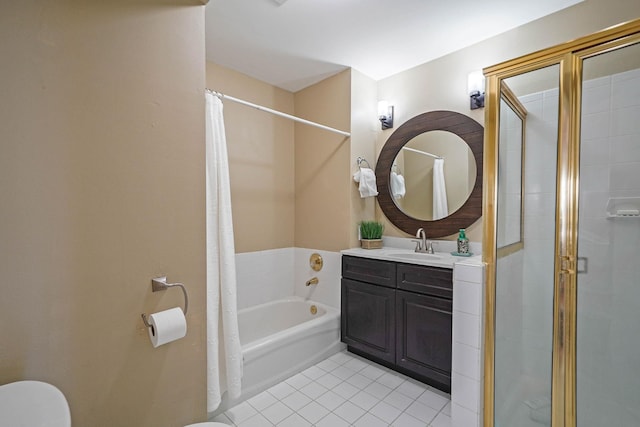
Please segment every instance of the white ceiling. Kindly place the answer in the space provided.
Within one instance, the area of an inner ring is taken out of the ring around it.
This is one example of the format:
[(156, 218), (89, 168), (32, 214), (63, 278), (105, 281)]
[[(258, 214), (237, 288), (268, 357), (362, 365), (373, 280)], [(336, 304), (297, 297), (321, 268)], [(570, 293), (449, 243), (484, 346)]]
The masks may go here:
[(538, 0), (532, 1), (510, 0), (224, 0), (211, 0), (206, 7), (206, 55), (208, 60), (293, 92), (315, 83), (350, 66), (376, 80), (381, 79), (450, 53), (577, 3), (583, 0)]

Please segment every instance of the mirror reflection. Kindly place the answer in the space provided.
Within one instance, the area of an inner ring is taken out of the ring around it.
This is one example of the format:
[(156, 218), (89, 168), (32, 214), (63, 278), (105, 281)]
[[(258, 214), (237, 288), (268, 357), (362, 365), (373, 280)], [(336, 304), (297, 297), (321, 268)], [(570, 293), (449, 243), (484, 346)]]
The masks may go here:
[(474, 188), (476, 176), (475, 158), (468, 144), (456, 134), (446, 131), (436, 130), (419, 134), (407, 142), (395, 157), (390, 174), (390, 185), (394, 203), (402, 212), (416, 219), (428, 221), (444, 218), (460, 209), (468, 198)]

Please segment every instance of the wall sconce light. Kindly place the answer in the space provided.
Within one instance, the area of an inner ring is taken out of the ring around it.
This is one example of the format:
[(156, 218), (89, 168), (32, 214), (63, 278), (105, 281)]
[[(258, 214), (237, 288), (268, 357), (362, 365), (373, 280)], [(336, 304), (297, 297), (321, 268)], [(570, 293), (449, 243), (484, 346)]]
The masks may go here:
[(481, 71), (474, 71), (468, 75), (468, 91), (470, 98), (470, 109), (472, 110), (484, 107), (485, 89), (485, 80), (483, 75)]
[(378, 118), (381, 123), (381, 129), (383, 130), (393, 128), (393, 122), (394, 108), (393, 106), (389, 106), (387, 101), (378, 101)]

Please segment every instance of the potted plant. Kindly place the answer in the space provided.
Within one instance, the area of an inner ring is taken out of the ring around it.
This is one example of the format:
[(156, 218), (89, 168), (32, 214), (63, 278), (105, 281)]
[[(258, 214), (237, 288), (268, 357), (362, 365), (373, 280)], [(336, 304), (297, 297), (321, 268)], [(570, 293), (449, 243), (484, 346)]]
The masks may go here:
[(377, 249), (382, 248), (382, 237), (384, 226), (382, 223), (375, 221), (362, 221), (359, 226), (360, 227), (361, 245), (362, 249)]

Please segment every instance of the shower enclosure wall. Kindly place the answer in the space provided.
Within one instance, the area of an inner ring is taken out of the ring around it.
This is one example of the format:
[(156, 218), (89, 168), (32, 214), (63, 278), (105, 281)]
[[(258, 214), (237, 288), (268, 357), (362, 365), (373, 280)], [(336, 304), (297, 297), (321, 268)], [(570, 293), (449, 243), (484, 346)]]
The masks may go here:
[(640, 263), (636, 260), (640, 245), (640, 21), (636, 21), (484, 70), (488, 78), (485, 197), (485, 245), (483, 251), (488, 267), (485, 372), (485, 426), (550, 427), (640, 426), (640, 345), (635, 338), (640, 327)]

